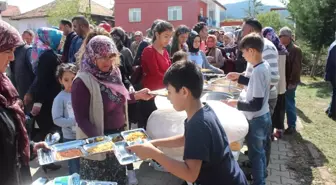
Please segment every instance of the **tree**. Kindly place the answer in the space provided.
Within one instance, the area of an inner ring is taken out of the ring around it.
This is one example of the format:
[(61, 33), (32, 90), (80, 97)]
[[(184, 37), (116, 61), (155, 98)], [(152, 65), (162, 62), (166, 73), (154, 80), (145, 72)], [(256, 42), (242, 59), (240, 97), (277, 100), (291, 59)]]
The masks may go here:
[(90, 1), (86, 0), (55, 0), (53, 8), (52, 8), (47, 11), (48, 17), (48, 22), (52, 25), (58, 25), (60, 20), (65, 19), (69, 19), (73, 19), (71, 18), (77, 15), (82, 14), (91, 21), (89, 6)]
[(313, 76), (315, 75), (315, 71), (320, 59), (322, 49), (329, 46), (330, 43), (334, 41), (335, 32), (336, 26), (336, 1), (334, 0), (296, 0), (290, 0), (288, 4), (288, 9), (291, 14), (292, 18), (295, 20), (297, 37), (304, 39), (312, 49), (315, 56), (315, 58), (312, 69), (310, 75)]
[(272, 27), (275, 31), (279, 31), (282, 27), (286, 26), (291, 27), (293, 27), (289, 22), (281, 18), (281, 17), (280, 13), (275, 11), (270, 11), (272, 12), (267, 12), (259, 14), (257, 16), (258, 21), (264, 26), (262, 27)]
[(261, 1), (259, 0), (249, 0), (248, 9), (246, 9), (244, 10), (247, 17), (251, 18), (255, 18), (263, 9), (262, 10), (263, 5)]

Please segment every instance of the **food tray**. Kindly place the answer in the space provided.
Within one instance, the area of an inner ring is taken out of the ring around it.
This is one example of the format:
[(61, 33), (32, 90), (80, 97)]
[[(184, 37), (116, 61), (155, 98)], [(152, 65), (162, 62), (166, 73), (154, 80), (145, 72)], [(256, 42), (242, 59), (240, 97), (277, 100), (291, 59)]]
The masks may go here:
[(73, 141), (66, 142), (64, 143), (56, 144), (51, 146), (52, 149), (57, 151), (70, 149), (73, 148), (79, 147), (84, 145), (85, 144), (87, 143), (83, 140), (75, 140)]
[[(114, 182), (98, 181), (81, 180), (80, 180), (80, 185), (118, 185), (118, 183)], [(47, 183), (48, 180), (44, 181), (46, 182), (42, 181), (41, 182), (36, 180), (36, 182), (35, 180), (33, 184), (30, 185), (54, 185), (54, 180), (52, 180)]]
[(120, 141), (122, 142), (117, 142), (113, 144), (113, 147), (114, 153), (117, 159), (121, 165), (125, 165), (130, 164), (141, 160), (134, 154), (129, 151), (126, 147), (129, 146), (126, 141)]
[(201, 71), (203, 73), (208, 73), (213, 71), (210, 69), (202, 68)]
[(120, 133), (115, 133), (117, 134), (111, 134), (107, 136), (113, 141), (111, 142), (115, 142), (113, 143), (118, 142), (125, 140), (124, 139), (121, 135)]
[(168, 95), (168, 90), (166, 89), (159, 89), (161, 90), (157, 90), (149, 92), (149, 94), (157, 96), (162, 96), (167, 97)]
[(38, 156), (38, 160), (40, 165), (44, 165), (56, 162), (54, 158), (53, 151), (54, 150), (39, 149), (37, 152)]
[(52, 152), (54, 156), (55, 161), (63, 161), (77, 158), (87, 156), (86, 150), (85, 152), (81, 146), (79, 146), (77, 147), (71, 148), (63, 150), (56, 151)]
[(88, 144), (83, 146), (84, 150), (89, 154), (87, 155), (92, 155), (102, 153), (109, 152), (113, 150), (113, 142), (110, 140), (106, 140), (108, 141), (104, 141), (95, 143)]
[(87, 184), (80, 184), (83, 185), (117, 185), (119, 184), (115, 182), (111, 182), (99, 181), (86, 181)]
[[(42, 165), (44, 165), (62, 161), (64, 161), (68, 160), (82, 157), (87, 156), (87, 152), (83, 150), (84, 149), (80, 146), (77, 147), (60, 150), (52, 150), (40, 149), (37, 151), (39, 164)], [(76, 151), (78, 155), (71, 155), (68, 153), (66, 153), (71, 151)], [(64, 157), (63, 158), (60, 157), (62, 156), (59, 156), (63, 154)], [(69, 157), (66, 157), (64, 156), (68, 156)]]
[(99, 136), (97, 137), (89, 138), (85, 140), (86, 144), (98, 143), (99, 142), (107, 141), (110, 139), (108, 137), (104, 136)]
[[(130, 146), (136, 144), (140, 144), (150, 140), (150, 138), (147, 134), (145, 130), (142, 128), (138, 128), (140, 129), (137, 129), (126, 131), (121, 132), (121, 134), (124, 139)], [(135, 139), (131, 139), (129, 138), (132, 134), (136, 134), (134, 133), (138, 133), (144, 136), (142, 137), (144, 138), (135, 137)]]

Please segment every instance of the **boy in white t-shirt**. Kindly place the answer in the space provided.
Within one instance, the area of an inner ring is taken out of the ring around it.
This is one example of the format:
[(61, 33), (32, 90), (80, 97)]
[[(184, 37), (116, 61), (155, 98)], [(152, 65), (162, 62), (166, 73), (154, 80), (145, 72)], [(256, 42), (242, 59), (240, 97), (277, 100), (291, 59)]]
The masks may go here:
[(231, 106), (235, 106), (244, 113), (249, 123), (249, 132), (247, 136), (247, 143), (249, 150), (248, 157), (252, 164), (253, 185), (265, 185), (266, 163), (266, 154), (265, 150), (268, 133), (272, 125), (268, 101), (270, 92), (271, 72), (269, 64), (263, 60), (262, 54), (264, 45), (264, 40), (258, 33), (251, 33), (243, 38), (240, 43), (240, 49), (243, 53), (243, 57), (253, 66), (253, 71), (248, 83), (245, 96), (241, 96), (240, 100), (228, 100), (226, 103)]

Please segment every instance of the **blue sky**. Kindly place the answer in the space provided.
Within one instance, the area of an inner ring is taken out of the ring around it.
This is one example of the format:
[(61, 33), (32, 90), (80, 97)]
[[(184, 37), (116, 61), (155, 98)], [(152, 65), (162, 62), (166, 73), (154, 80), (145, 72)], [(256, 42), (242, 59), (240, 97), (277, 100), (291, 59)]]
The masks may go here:
[[(54, 0), (7, 0), (8, 4), (13, 5), (19, 6), (20, 9), (22, 13), (36, 8), (45, 4), (49, 3)], [(96, 2), (107, 7), (112, 7), (114, 1), (112, 0), (93, 0)], [(269, 5), (273, 5), (284, 6), (278, 1), (280, 0), (260, 0), (265, 4)], [(234, 3), (237, 2), (242, 1), (244, 0), (217, 0), (220, 2), (226, 4)]]

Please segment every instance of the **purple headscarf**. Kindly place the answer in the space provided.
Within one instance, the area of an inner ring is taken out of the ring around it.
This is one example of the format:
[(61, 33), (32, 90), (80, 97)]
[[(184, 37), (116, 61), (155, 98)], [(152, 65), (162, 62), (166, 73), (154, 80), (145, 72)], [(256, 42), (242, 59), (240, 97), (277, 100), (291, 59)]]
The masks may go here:
[[(5, 74), (0, 74), (0, 106), (1, 106), (11, 111), (16, 123), (17, 139), (18, 142), (17, 151), (22, 158), (24, 164), (27, 165), (29, 164), (30, 155), (30, 151), (29, 142), (27, 131), (25, 125), (25, 115), (23, 111), (22, 105), (22, 101), (18, 97), (18, 93), (17, 91), (9, 79)], [(0, 20), (0, 52), (3, 52), (7, 50), (12, 49), (17, 46), (23, 45), (24, 43), (18, 31), (13, 27), (4, 21)], [(14, 142), (13, 140), (9, 142)]]
[(97, 59), (105, 57), (109, 57), (112, 54), (119, 54), (118, 50), (115, 44), (112, 39), (103, 35), (99, 35), (92, 38), (87, 45), (85, 50), (81, 64), (81, 70), (89, 73), (93, 75), (97, 80), (101, 84), (102, 84), (113, 93), (116, 95), (121, 94), (127, 99), (129, 99), (129, 93), (125, 87), (122, 82), (121, 75), (119, 68), (114, 66), (107, 72), (103, 72), (97, 67), (96, 62)]
[(8, 24), (8, 23), (1, 20), (0, 21), (0, 52), (2, 52), (13, 48), (24, 44), (23, 40), (22, 40), (21, 36), (17, 30), (12, 26)]
[(269, 27), (265, 27), (262, 31), (264, 37), (271, 41), (276, 47), (277, 48), (279, 53), (282, 54), (288, 54), (288, 52), (285, 46), (280, 43), (280, 39), (279, 38), (275, 32), (273, 28)]

